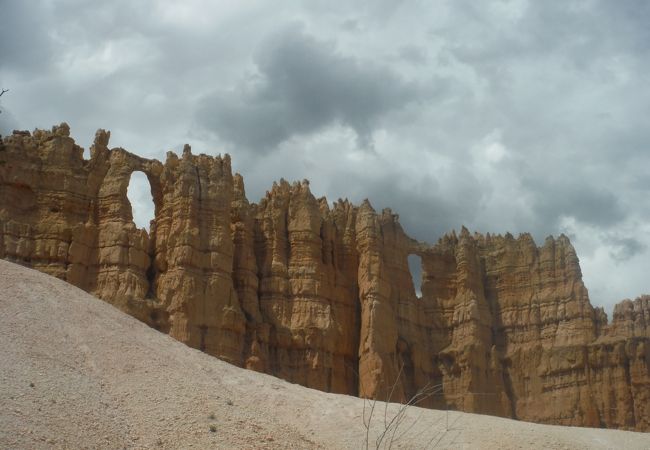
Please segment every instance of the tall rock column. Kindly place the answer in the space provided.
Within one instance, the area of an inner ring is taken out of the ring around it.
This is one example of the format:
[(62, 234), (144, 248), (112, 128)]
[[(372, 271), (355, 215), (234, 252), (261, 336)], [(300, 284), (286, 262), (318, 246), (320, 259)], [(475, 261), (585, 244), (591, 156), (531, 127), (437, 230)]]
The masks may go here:
[(179, 340), (235, 364), (242, 364), (245, 327), (245, 316), (241, 309), (232, 278), (233, 244), (231, 236), (230, 215), (233, 196), (233, 181), (229, 157), (212, 157), (205, 155), (192, 156), (190, 147), (186, 145), (181, 158), (169, 152), (161, 174), (162, 204), (155, 223), (156, 229), (155, 259), (156, 279), (155, 290), (156, 296), (169, 316), (169, 334)]
[(355, 308), (356, 291), (342, 271), (345, 260), (335, 253), (342, 246), (341, 238), (328, 207), (314, 198), (306, 182), (290, 185), (284, 180), (275, 185), (257, 207), (255, 239), (255, 251), (259, 273), (260, 310), (265, 321), (270, 325), (269, 338), (269, 358), (270, 372), (286, 379), (319, 389), (354, 394), (355, 348), (350, 343), (355, 341)]
[(255, 223), (256, 205), (251, 205), (246, 198), (243, 178), (236, 173), (233, 180), (234, 184), (233, 199), (231, 205), (231, 230), (234, 248), (232, 277), (234, 285), (238, 295), (241, 306), (246, 318), (246, 339), (244, 345), (244, 367), (261, 372), (269, 372), (269, 355), (268, 348), (270, 333), (270, 325), (266, 323), (260, 310), (258, 292), (259, 286), (258, 269), (255, 252)]
[[(359, 256), (359, 268), (358, 272), (359, 298), (361, 314), (359, 354), (359, 395), (365, 397), (387, 399), (399, 375), (397, 356), (398, 331), (395, 306), (390, 301), (391, 287), (384, 261), (382, 228), (376, 213), (367, 200), (359, 208), (356, 221), (357, 249)], [(406, 398), (401, 382), (396, 384), (397, 392), (393, 391), (393, 398), (398, 399)]]
[[(32, 134), (26, 131), (18, 131), (7, 137), (0, 144), (0, 257), (27, 265), (66, 280), (70, 263), (69, 254), (72, 242), (78, 237), (72, 233), (73, 228), (88, 221), (91, 202), (96, 192), (87, 192), (86, 183), (88, 174), (82, 150), (69, 135), (69, 128), (66, 123), (52, 127), (52, 131), (36, 130)], [(87, 260), (77, 261), (85, 267)]]

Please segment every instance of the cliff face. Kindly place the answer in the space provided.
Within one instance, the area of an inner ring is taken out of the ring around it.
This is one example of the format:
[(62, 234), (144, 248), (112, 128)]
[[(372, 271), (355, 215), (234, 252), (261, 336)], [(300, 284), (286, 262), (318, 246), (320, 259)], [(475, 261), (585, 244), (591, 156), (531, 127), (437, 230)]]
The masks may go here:
[[(591, 307), (574, 250), (566, 237), (550, 238), (538, 248), (529, 235), (484, 236), (467, 232), (445, 236), (432, 247), (409, 238), (390, 209), (377, 214), (367, 201), (358, 207), (340, 200), (332, 205), (311, 195), (308, 183), (277, 183), (257, 205), (247, 200), (242, 176), (232, 175), (229, 157), (195, 156), (187, 146), (180, 158), (171, 152), (164, 163), (140, 158), (120, 148), (108, 149), (109, 132), (98, 131), (88, 161), (70, 136), (65, 123), (51, 131), (17, 132), (3, 140), (0, 149), (0, 257), (34, 267), (83, 288), (174, 338), (232, 363), (325, 391), (405, 401), (422, 389), (439, 386), (441, 390), (422, 404), (551, 423), (650, 430), (650, 297), (619, 303), (609, 326), (603, 311)], [(150, 183), (156, 211), (149, 233), (134, 226), (126, 193), (132, 172), (144, 171)], [(414, 254), (422, 258), (422, 296), (417, 298), (406, 259)]]
[[(463, 230), (460, 237), (449, 236), (423, 254), (423, 301), (432, 301), (441, 312), (448, 346), (437, 355), (454, 354), (452, 360), (460, 365), (455, 377), (460, 389), (450, 394), (457, 408), (483, 412), (491, 412), (530, 421), (559, 424), (649, 429), (648, 396), (650, 392), (648, 334), (645, 320), (648, 310), (647, 298), (625, 301), (617, 306), (613, 324), (605, 325), (602, 310), (592, 308), (582, 281), (577, 255), (566, 237), (548, 240), (538, 249), (529, 235), (497, 237), (474, 235)], [(452, 375), (444, 374), (453, 384)]]
[[(5, 138), (0, 151), (0, 221), (0, 257), (23, 263), (68, 281), (92, 293), (181, 341), (234, 363), (240, 363), (246, 325), (246, 320), (233, 285), (233, 241), (231, 237), (230, 209), (234, 191), (229, 159), (192, 155), (187, 147), (181, 159), (170, 153), (165, 164), (137, 157), (121, 149), (107, 149), (109, 133), (99, 130), (91, 150), (91, 159), (84, 162), (82, 149), (73, 143), (67, 125), (61, 125), (50, 132), (36, 131), (32, 137), (22, 132)], [(150, 182), (155, 206), (156, 219), (148, 233), (135, 227), (126, 191), (133, 171), (143, 171)]]

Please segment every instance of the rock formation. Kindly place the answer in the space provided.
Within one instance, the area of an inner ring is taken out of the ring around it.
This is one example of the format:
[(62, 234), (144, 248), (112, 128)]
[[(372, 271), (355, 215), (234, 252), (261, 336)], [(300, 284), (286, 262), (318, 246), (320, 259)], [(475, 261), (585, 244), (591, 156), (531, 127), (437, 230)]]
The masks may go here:
[[(120, 148), (108, 149), (110, 133), (98, 130), (88, 161), (69, 135), (68, 125), (62, 124), (49, 131), (15, 132), (0, 143), (0, 256), (67, 280), (178, 340), (237, 365), (326, 391), (404, 401), (426, 388), (439, 387), (439, 393), (423, 400), (425, 405), (493, 414), (546, 423), (650, 430), (650, 296), (617, 304), (611, 325), (602, 310), (591, 307), (575, 251), (566, 237), (550, 238), (538, 248), (530, 235), (502, 236), (451, 233), (432, 246), (412, 240), (401, 227), (397, 216), (387, 209), (378, 214), (367, 201), (358, 207), (343, 199), (332, 204), (311, 194), (308, 181), (291, 184), (280, 180), (258, 204), (247, 201), (242, 176), (232, 174), (229, 156), (193, 155), (188, 145), (180, 158), (170, 151), (164, 163), (139, 157)], [(150, 183), (156, 213), (149, 232), (135, 227), (126, 191), (133, 171), (144, 171)], [(422, 295), (417, 297), (406, 260), (413, 253), (422, 259)]]

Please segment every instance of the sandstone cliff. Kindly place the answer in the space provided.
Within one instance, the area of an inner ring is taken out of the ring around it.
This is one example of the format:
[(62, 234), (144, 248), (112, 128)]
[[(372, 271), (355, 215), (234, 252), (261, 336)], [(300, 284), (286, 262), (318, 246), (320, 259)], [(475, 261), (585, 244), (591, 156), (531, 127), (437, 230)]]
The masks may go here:
[[(439, 393), (426, 399), (424, 404), (499, 415), (540, 422), (650, 430), (650, 297), (619, 303), (609, 325), (603, 311), (591, 306), (573, 247), (565, 236), (550, 238), (539, 248), (528, 234), (517, 237), (470, 234), (466, 229), (443, 237), (435, 246), (424, 245), (408, 237), (390, 209), (377, 213), (367, 201), (357, 207), (343, 199), (332, 204), (311, 194), (308, 181), (290, 184), (282, 180), (257, 204), (247, 201), (242, 176), (232, 174), (229, 156), (194, 155), (187, 145), (181, 157), (169, 152), (164, 163), (139, 157), (120, 148), (108, 149), (109, 132), (98, 130), (89, 161), (70, 137), (68, 125), (62, 124), (49, 131), (15, 132), (0, 143), (0, 257), (30, 266), (75, 284), (178, 340), (237, 365), (272, 374), (303, 385), (327, 391), (404, 401), (429, 386), (440, 386)], [(126, 193), (131, 173), (144, 171), (150, 183), (156, 213), (149, 232), (136, 228)], [(416, 296), (406, 258), (414, 254), (422, 259), (422, 296)]]

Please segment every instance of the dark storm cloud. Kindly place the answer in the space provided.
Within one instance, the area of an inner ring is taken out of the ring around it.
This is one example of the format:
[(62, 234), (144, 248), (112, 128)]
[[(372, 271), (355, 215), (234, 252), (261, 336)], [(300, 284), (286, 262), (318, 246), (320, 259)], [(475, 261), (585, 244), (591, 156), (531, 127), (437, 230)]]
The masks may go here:
[[(431, 30), (432, 35), (444, 35), (445, 47), (458, 58), (476, 65), (496, 67), (507, 60), (515, 62), (533, 61), (537, 58), (553, 56), (567, 57), (567, 69), (585, 69), (614, 53), (647, 53), (650, 34), (646, 25), (650, 19), (650, 8), (648, 2), (627, 0), (623, 2), (570, 0), (561, 2), (525, 2), (525, 6), (517, 13), (509, 14), (507, 6), (524, 2), (477, 2), (460, 0), (450, 11), (453, 19)], [(463, 21), (464, 27), (456, 26)], [(510, 67), (502, 67), (506, 72)]]
[[(397, 213), (406, 232), (419, 240), (434, 242), (442, 234), (463, 225), (480, 232), (532, 232), (539, 244), (546, 235), (568, 233), (574, 240), (590, 290), (599, 304), (637, 295), (645, 288), (650, 244), (650, 197), (647, 192), (650, 175), (650, 92), (647, 88), (650, 69), (650, 3), (644, 1), (570, 0), (559, 2), (530, 1), (336, 2), (224, 2), (155, 0), (99, 2), (81, 0), (41, 1), (4, 0), (0, 12), (0, 86), (12, 90), (0, 100), (0, 130), (46, 128), (66, 119), (75, 138), (87, 147), (97, 127), (112, 129), (112, 142), (144, 156), (164, 158), (164, 150), (190, 142), (197, 152), (232, 152), (234, 167), (244, 175), (250, 199), (255, 202), (277, 178), (311, 179), (315, 196), (350, 197), (356, 204), (367, 197), (378, 211), (387, 206)], [(613, 282), (609, 276), (614, 266), (622, 271)]]
[(52, 59), (53, 43), (48, 35), (49, 25), (46, 11), (34, 10), (29, 2), (1, 2), (0, 7), (0, 67), (3, 71), (18, 72), (29, 71), (31, 77), (47, 68)]
[(634, 237), (622, 237), (615, 235), (610, 235), (604, 240), (610, 244), (612, 249), (609, 254), (616, 262), (623, 262), (629, 260), (647, 249), (647, 246)]
[(220, 91), (205, 99), (199, 114), (201, 123), (228, 141), (255, 150), (272, 148), (295, 135), (314, 133), (333, 123), (343, 124), (355, 130), (361, 147), (372, 146), (372, 133), (384, 115), (415, 101), (429, 99), (434, 90), (403, 79), (387, 67), (369, 60), (341, 55), (333, 43), (317, 40), (298, 27), (290, 27), (271, 37), (257, 52), (254, 63), (258, 72), (233, 89)]
[(421, 195), (413, 195), (409, 190), (402, 188), (395, 188), (387, 184), (370, 189), (371, 198), (378, 199), (371, 203), (379, 212), (385, 207), (389, 207), (394, 214), (398, 214), (400, 223), (408, 235), (422, 242), (435, 243), (435, 238), (452, 231), (473, 220), (473, 214), (477, 209), (477, 201), (475, 197), (462, 199), (456, 198), (446, 198), (433, 194), (429, 196)]
[(405, 45), (398, 50), (398, 56), (403, 59), (403, 60), (415, 65), (421, 65), (425, 63), (427, 58), (424, 51), (420, 48), (416, 46), (412, 45)]
[(356, 201), (360, 203), (362, 195), (367, 197), (378, 214), (385, 208), (390, 208), (393, 213), (399, 215), (399, 220), (403, 228), (408, 235), (422, 242), (434, 243), (439, 236), (473, 222), (479, 209), (482, 196), (482, 188), (477, 180), (462, 166), (457, 165), (448, 169), (457, 177), (467, 181), (455, 188), (452, 195), (440, 189), (440, 182), (435, 173), (428, 174), (415, 181), (402, 171), (389, 168), (378, 176), (366, 173), (360, 176), (345, 169), (336, 175), (335, 182), (339, 185), (348, 185), (350, 194), (357, 197)]
[(616, 225), (626, 218), (627, 213), (622, 208), (616, 195), (613, 193), (598, 187), (580, 183), (557, 180), (540, 180), (526, 182), (533, 196), (533, 207), (538, 216), (542, 218), (542, 222), (547, 224), (560, 221), (563, 217), (572, 217), (586, 224), (607, 228)]

